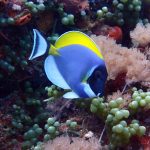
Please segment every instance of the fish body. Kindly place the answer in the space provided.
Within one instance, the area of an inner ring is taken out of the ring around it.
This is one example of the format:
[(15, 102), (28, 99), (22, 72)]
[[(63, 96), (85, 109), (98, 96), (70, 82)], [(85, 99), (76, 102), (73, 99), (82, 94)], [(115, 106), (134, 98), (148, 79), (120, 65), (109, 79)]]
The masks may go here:
[[(44, 64), (44, 68), (47, 76), (50, 81), (54, 84), (64, 89), (69, 89), (72, 91), (70, 92), (65, 94), (64, 97), (67, 98), (80, 98), (80, 97), (84, 98), (95, 97), (98, 95), (103, 95), (104, 87), (105, 82), (107, 78), (107, 72), (106, 68), (105, 63), (101, 54), (96, 45), (89, 37), (82, 33), (77, 31), (71, 31), (61, 36), (56, 42), (54, 46), (51, 45), (49, 50), (49, 54), (50, 54), (46, 59)], [(40, 33), (36, 30), (34, 32), (34, 44), (32, 54), (31, 53), (30, 59), (32, 59), (42, 55), (46, 52), (49, 47), (46, 41)], [(97, 72), (100, 76), (96, 76)]]

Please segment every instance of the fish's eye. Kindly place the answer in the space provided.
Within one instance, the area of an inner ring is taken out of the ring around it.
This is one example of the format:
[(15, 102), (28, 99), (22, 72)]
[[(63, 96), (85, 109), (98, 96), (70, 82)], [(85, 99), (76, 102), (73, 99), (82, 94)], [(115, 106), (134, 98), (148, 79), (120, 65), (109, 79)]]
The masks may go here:
[(95, 78), (101, 78), (101, 73), (98, 69), (96, 72), (95, 70)]

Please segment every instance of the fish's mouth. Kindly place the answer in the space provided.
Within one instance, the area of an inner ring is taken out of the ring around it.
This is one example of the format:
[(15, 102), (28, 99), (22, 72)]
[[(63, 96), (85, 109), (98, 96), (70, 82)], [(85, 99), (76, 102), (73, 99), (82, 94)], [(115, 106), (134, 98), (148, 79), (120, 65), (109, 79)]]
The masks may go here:
[(104, 93), (105, 82), (101, 80), (99, 81), (94, 80), (93, 82), (93, 79), (90, 79), (88, 83), (91, 89), (95, 94), (97, 97), (101, 97), (105, 94)]

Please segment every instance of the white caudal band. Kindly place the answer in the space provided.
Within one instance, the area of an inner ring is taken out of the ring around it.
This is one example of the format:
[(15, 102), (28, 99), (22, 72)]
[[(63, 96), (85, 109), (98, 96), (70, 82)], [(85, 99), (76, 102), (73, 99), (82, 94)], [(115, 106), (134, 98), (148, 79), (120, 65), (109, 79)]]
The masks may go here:
[(95, 93), (94, 93), (89, 85), (90, 84), (84, 83), (83, 82), (85, 94), (86, 93), (90, 98), (95, 97), (96, 97)]

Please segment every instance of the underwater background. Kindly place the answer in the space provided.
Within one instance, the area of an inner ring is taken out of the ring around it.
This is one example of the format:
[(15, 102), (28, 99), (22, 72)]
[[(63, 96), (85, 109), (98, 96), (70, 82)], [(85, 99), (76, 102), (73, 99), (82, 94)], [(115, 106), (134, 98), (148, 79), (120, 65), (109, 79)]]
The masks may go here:
[[(0, 0), (0, 150), (101, 150), (142, 150), (150, 150), (150, 22), (150, 0)], [(31, 60), (35, 56), (39, 58)], [(63, 76), (65, 80), (61, 80)]]

